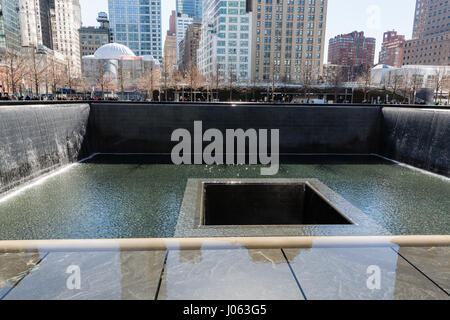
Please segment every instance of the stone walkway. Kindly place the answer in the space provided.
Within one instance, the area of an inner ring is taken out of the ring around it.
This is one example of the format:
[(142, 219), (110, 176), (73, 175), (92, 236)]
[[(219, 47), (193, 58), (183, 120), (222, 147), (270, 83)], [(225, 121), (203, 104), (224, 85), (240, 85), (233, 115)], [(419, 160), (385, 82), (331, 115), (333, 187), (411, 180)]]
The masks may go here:
[(356, 299), (373, 300), (388, 299), (450, 299), (450, 247), (418, 248), (393, 247), (282, 249), (235, 249), (219, 250), (113, 251), (0, 253), (0, 299), (8, 300), (37, 299), (134, 299), (245, 300), (251, 300)]

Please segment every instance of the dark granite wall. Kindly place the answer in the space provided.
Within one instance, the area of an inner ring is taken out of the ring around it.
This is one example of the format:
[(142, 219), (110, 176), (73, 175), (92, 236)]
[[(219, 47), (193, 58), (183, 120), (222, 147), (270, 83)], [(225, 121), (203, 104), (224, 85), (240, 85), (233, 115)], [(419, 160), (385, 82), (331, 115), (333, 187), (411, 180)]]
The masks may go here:
[(382, 123), (382, 154), (389, 158), (420, 168), (450, 177), (450, 110), (400, 108), (386, 107), (382, 109), (383, 120)]
[(347, 107), (304, 106), (290, 107), (242, 106), (236, 107), (199, 105), (195, 106), (182, 105), (105, 104), (101, 104), (92, 104), (90, 125), (94, 130), (92, 143), (98, 152), (112, 153), (116, 152), (135, 153), (170, 153), (175, 143), (171, 141), (172, 132), (179, 128), (186, 128), (193, 134), (194, 121), (203, 121), (203, 131), (212, 128), (217, 128), (224, 133), (226, 129), (280, 129), (280, 153), (377, 153), (379, 145), (380, 108), (371, 106), (366, 107), (360, 106)]
[(73, 162), (90, 153), (87, 147), (84, 143), (86, 134), (90, 108), (88, 104), (82, 105), (43, 105), (27, 106), (23, 105), (11, 106), (0, 106), (0, 194), (18, 185), (44, 173)]

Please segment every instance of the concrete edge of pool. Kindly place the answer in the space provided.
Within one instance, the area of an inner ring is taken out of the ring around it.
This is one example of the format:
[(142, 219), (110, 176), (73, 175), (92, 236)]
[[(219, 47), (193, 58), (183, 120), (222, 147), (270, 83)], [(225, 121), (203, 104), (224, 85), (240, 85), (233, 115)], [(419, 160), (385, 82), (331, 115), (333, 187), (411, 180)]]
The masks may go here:
[[(265, 179), (234, 179), (188, 179), (178, 220), (175, 231), (175, 238), (200, 238), (223, 237), (275, 237), (284, 236), (288, 237), (311, 236), (363, 236), (367, 235), (376, 236), (386, 236), (392, 234), (372, 219), (318, 179), (313, 178), (295, 179), (283, 179), (279, 178)], [(328, 204), (336, 210), (352, 223), (347, 225), (341, 224), (314, 224), (308, 225), (304, 224), (242, 225), (203, 225), (204, 184), (216, 184), (241, 185), (245, 184), (264, 185), (294, 185), (300, 183), (306, 183), (317, 191), (324, 200)]]
[(450, 235), (427, 235), (423, 236), (416, 235), (412, 236), (327, 236), (305, 237), (233, 237), (211, 238), (164, 238), (142, 239), (91, 239), (69, 240), (12, 240), (0, 241), (0, 252), (23, 252), (37, 250), (50, 252), (55, 251), (139, 251), (164, 250), (188, 250), (235, 249), (239, 248), (254, 249), (304, 248), (365, 247), (384, 247), (389, 246), (412, 247), (441, 247), (450, 246)]

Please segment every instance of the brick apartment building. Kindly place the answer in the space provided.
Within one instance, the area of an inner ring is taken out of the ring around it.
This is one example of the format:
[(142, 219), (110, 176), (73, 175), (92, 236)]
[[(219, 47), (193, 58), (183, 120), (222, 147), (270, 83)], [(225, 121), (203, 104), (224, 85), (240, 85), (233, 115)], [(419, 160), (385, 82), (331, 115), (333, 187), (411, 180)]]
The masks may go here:
[(373, 67), (375, 53), (376, 39), (374, 38), (365, 37), (363, 32), (354, 31), (354, 32), (347, 34), (339, 35), (329, 40), (328, 64), (341, 65), (348, 77), (343, 81), (354, 81), (365, 71)]
[(405, 41), (405, 35), (398, 35), (396, 31), (389, 31), (384, 33), (382, 47), (379, 57), (379, 64), (383, 64), (394, 67), (401, 68), (403, 63), (403, 52)]

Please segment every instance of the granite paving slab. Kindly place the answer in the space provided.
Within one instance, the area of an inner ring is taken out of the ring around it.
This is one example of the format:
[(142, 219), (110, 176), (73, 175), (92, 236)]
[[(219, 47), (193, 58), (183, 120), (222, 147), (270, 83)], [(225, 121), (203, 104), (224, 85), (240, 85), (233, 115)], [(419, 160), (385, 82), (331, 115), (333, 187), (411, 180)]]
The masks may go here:
[(297, 285), (286, 261), (280, 249), (262, 250), (252, 250), (238, 249), (231, 250), (169, 251), (165, 270), (158, 299), (177, 300), (187, 299), (198, 300), (244, 300), (248, 299), (257, 300), (263, 299), (268, 300), (302, 300), (303, 296)]
[(450, 295), (450, 247), (428, 247), (426, 248), (400, 248), (399, 253), (422, 272), (425, 274)]
[[(110, 300), (133, 299), (154, 299), (155, 297), (166, 253), (164, 251), (128, 252), (82, 252), (50, 253), (43, 262), (28, 275), (7, 295), (4, 299), (37, 300), (86, 300), (91, 299)], [(79, 288), (74, 277), (79, 275)]]
[(0, 253), (0, 300), (18, 283), (45, 257), (46, 253), (32, 252), (26, 253)]
[(389, 247), (377, 248), (322, 248), (300, 249), (284, 249), (286, 255), (292, 266), (307, 299), (320, 300), (336, 299), (355, 300), (384, 300), (437, 299), (448, 299), (447, 295), (423, 275), (415, 269)]

